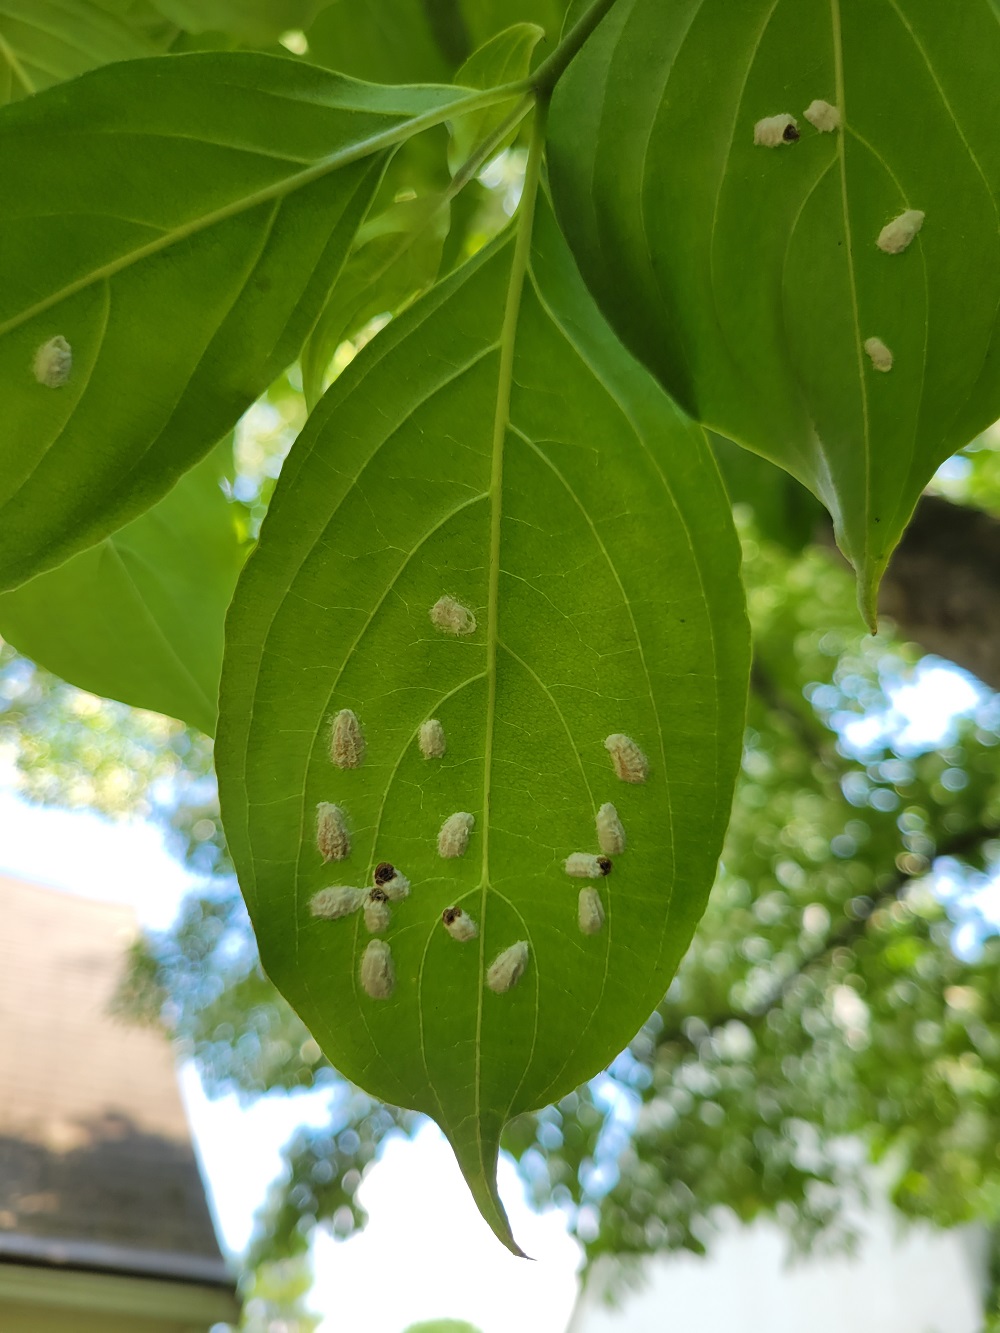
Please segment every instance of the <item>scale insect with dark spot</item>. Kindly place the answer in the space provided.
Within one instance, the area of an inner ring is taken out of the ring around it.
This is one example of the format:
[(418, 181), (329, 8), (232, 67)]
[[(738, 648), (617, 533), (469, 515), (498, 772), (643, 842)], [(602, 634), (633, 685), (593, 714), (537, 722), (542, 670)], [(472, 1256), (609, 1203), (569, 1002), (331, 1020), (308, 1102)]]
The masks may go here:
[(605, 855), (594, 855), (586, 853), (573, 853), (565, 860), (565, 869), (567, 874), (574, 877), (593, 879), (605, 877), (611, 873), (613, 866), (611, 859)]
[(459, 907), (453, 906), (445, 909), (442, 913), (442, 922), (449, 934), (455, 939), (461, 942), (465, 942), (475, 938), (478, 934), (478, 928), (474, 920)]
[(375, 868), (373, 878), (375, 886), (384, 891), (390, 902), (400, 902), (409, 895), (411, 885), (409, 879), (398, 870), (391, 862), (380, 862)]

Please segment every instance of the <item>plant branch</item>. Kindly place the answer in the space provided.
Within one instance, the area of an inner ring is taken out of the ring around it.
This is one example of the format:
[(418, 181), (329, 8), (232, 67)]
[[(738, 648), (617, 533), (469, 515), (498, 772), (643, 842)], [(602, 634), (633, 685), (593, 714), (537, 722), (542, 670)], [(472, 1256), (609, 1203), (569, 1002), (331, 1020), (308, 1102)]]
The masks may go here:
[(538, 66), (530, 80), (531, 85), (540, 97), (548, 97), (567, 67), (602, 20), (610, 11), (616, 0), (594, 0), (590, 7), (563, 38), (553, 52)]
[[(827, 936), (823, 942), (804, 956), (796, 968), (773, 987), (765, 999), (750, 1009), (734, 1009), (713, 1016), (709, 1022), (709, 1032), (717, 1032), (734, 1020), (752, 1028), (759, 1027), (784, 1001), (796, 982), (832, 955), (835, 950), (851, 945), (863, 936), (873, 916), (880, 910), (898, 901), (910, 884), (924, 877), (939, 858), (965, 854), (1000, 836), (1000, 825), (989, 824), (978, 826), (955, 835), (937, 848), (928, 866), (912, 871), (897, 870), (886, 886), (866, 907)], [(697, 1051), (697, 1042), (678, 1028), (660, 1034), (656, 1045), (683, 1043)]]

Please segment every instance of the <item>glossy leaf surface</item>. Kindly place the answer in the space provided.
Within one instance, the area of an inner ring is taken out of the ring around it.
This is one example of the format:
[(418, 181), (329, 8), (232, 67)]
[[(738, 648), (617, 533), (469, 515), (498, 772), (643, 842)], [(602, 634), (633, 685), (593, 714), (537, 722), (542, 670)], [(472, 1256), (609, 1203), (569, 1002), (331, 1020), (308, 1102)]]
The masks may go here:
[[(382, 89), (360, 84), (290, 60), (235, 53), (161, 58), (109, 66), (0, 112), (0, 175), (8, 185), (0, 198), (0, 379), (5, 417), (0, 442), (0, 587), (10, 587), (93, 543), (153, 503), (220, 438), (297, 352), (325, 300), (379, 180), (386, 142), (406, 134), (416, 118), (441, 121), (463, 93), (447, 89)], [(55, 338), (71, 348), (72, 366), (52, 384), (39, 371), (39, 355)]]
[[(514, 1247), (494, 1185), (503, 1122), (576, 1086), (621, 1050), (663, 993), (704, 907), (725, 828), (741, 746), (748, 640), (729, 505), (703, 436), (624, 350), (598, 314), (545, 207), (531, 236), (504, 236), (415, 303), (361, 352), (326, 394), (286, 462), (257, 547), (241, 579), (229, 617), (217, 756), (225, 829), (267, 969), (340, 1071), (380, 1097), (431, 1114), (447, 1132), (484, 1217)], [(310, 916), (311, 895), (328, 885), (369, 886), (378, 862), (390, 861), (412, 880), (412, 894), (394, 906), (387, 934), (397, 981), (390, 998), (370, 999), (358, 979), (368, 936), (361, 916), (322, 922)], [(567, 877), (563, 861), (575, 851), (596, 853), (595, 812), (606, 801), (617, 805), (629, 844), (598, 886), (607, 917), (602, 931), (585, 936), (576, 925), (581, 880)], [(324, 865), (313, 834), (317, 803), (334, 801), (347, 813), (353, 848), (346, 861)], [(330, 717), (347, 708), (360, 718), (367, 753), (362, 766), (342, 771), (330, 763)], [(618, 731), (632, 735), (649, 754), (649, 781), (636, 785), (618, 780), (603, 741)], [(525, 976), (505, 995), (483, 985), (494, 958), (520, 940), (530, 946)], [(436, 841), (443, 822), (457, 811), (476, 819), (466, 854), (443, 860)], [(428, 611), (444, 595), (475, 615), (460, 636), (436, 630)], [(479, 938), (459, 943), (443, 929), (442, 910), (459, 904), (478, 924)], [(437, 717), (447, 740), (443, 758), (422, 758), (417, 728)]]
[(109, 537), (56, 568), (0, 596), (0, 635), (18, 650), (68, 682), (93, 693), (180, 718), (210, 735), (214, 732), (222, 660), (224, 620), (244, 557), (230, 507), (219, 482), (232, 465), (232, 442), (227, 441), (187, 473), (161, 502)]
[[(857, 570), (861, 603), (871, 623), (877, 582), (922, 489), (941, 462), (1000, 414), (1000, 235), (998, 231), (1000, 15), (992, 0), (971, 0), (943, 11), (936, 0), (712, 0), (619, 0), (556, 91), (551, 120), (553, 183), (557, 209), (585, 277), (620, 335), (688, 410), (719, 432), (782, 465), (823, 499), (834, 518), (839, 542)], [(885, 253), (876, 243), (884, 226), (909, 209), (925, 213), (924, 227), (903, 252)], [(772, 148), (754, 144), (757, 121), (784, 113), (796, 117), (800, 138)], [(823, 132), (803, 116), (816, 98), (839, 108), (842, 129)], [(892, 370), (878, 371), (864, 347), (878, 337), (892, 352)]]

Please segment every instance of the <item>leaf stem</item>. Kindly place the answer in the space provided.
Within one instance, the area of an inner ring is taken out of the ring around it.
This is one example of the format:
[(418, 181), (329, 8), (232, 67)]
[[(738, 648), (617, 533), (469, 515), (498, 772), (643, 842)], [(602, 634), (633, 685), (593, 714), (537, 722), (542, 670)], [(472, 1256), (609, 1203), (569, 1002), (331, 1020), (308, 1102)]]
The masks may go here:
[[(311, 164), (298, 172), (179, 225), (148, 243), (113, 259), (35, 302), (31, 307), (21, 310), (0, 325), (0, 335), (6, 334), (52, 306), (154, 254), (262, 203), (281, 198), (322, 178), (334, 170), (398, 145), (419, 133), (455, 117), (492, 106), (529, 90), (526, 81), (517, 82), (472, 94), (453, 103), (434, 108), (337, 150)], [(185, 57), (168, 57), (173, 61)]]
[(547, 106), (540, 101), (536, 109), (517, 223), (517, 232), (500, 339), (500, 360), (493, 437), (490, 489), (491, 521), (487, 632), (487, 668), (488, 688), (484, 774), (483, 823), (483, 892), (488, 881), (489, 813), (492, 752), (496, 697), (496, 660), (498, 645), (498, 619), (504, 446), (509, 422), (517, 327), (523, 286), (529, 263), (534, 213), (541, 171)]
[(547, 97), (569, 64), (602, 20), (610, 11), (616, 0), (594, 0), (590, 7), (564, 37), (554, 51), (537, 67), (529, 83), (541, 97)]
[(535, 100), (533, 94), (528, 93), (521, 99), (513, 110), (490, 135), (479, 144), (456, 172), (450, 184), (444, 193), (444, 201), (450, 202), (481, 169), (490, 159), (503, 141), (528, 113)]

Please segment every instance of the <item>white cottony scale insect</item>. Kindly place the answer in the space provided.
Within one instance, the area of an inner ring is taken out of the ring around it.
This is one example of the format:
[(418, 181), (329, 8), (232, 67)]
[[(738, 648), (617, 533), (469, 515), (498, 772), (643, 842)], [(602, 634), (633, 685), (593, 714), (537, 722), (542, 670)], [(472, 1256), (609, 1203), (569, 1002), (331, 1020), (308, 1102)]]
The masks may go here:
[(876, 243), (881, 250), (890, 254), (897, 254), (905, 251), (921, 229), (925, 218), (925, 212), (918, 210), (910, 209), (905, 211), (882, 228)]
[(456, 812), (445, 820), (438, 834), (438, 853), (443, 858), (459, 858), (467, 851), (470, 835), (475, 823), (474, 816), (467, 812)]
[(430, 608), (429, 617), (436, 628), (446, 633), (454, 635), (467, 635), (476, 631), (477, 623), (474, 613), (449, 595), (444, 595)]
[(486, 979), (488, 987), (497, 994), (508, 992), (520, 979), (526, 970), (529, 956), (529, 947), (526, 941), (519, 941), (501, 952), (489, 967)]
[(381, 862), (376, 866), (373, 877), (375, 886), (383, 890), (391, 903), (401, 901), (409, 895), (411, 885), (409, 879), (404, 875), (393, 865), (387, 862)]
[(320, 801), (317, 806), (316, 829), (316, 843), (324, 861), (341, 861), (347, 858), (350, 853), (351, 847), (345, 812), (335, 804)]
[(478, 934), (478, 928), (474, 920), (460, 908), (454, 906), (445, 909), (442, 914), (442, 921), (447, 931), (454, 939), (463, 942), (476, 938)]
[(795, 118), (787, 113), (783, 113), (758, 120), (754, 127), (754, 144), (760, 146), (775, 147), (796, 142), (800, 137)]
[(387, 998), (392, 994), (395, 984), (395, 974), (390, 947), (385, 941), (374, 939), (369, 942), (363, 955), (360, 968), (360, 978), (362, 986), (369, 996), (375, 999)]
[(609, 855), (618, 855), (624, 852), (626, 843), (625, 831), (614, 805), (610, 803), (603, 803), (596, 814), (596, 827), (598, 842), (603, 852)]
[(593, 855), (586, 853), (573, 853), (565, 860), (565, 869), (567, 874), (573, 877), (595, 879), (604, 877), (611, 873), (612, 867), (612, 861), (605, 855)]
[(887, 372), (892, 369), (894, 360), (892, 352), (879, 337), (869, 337), (864, 344), (864, 350), (870, 358), (874, 369), (881, 372)]
[(350, 709), (342, 709), (332, 719), (330, 734), (330, 758), (333, 764), (342, 769), (358, 768), (364, 760), (366, 747), (361, 725), (355, 713)]
[(421, 724), (419, 731), (419, 746), (424, 759), (441, 758), (446, 752), (446, 741), (443, 727), (438, 719), (430, 719)]
[(648, 759), (634, 740), (628, 736), (620, 733), (615, 733), (606, 738), (604, 744), (611, 756), (616, 776), (623, 781), (637, 784), (647, 781), (649, 771)]
[(33, 360), (33, 372), (37, 381), (46, 387), (55, 388), (64, 386), (70, 378), (73, 358), (71, 345), (63, 336), (57, 335), (38, 347)]
[(840, 110), (837, 106), (820, 99), (814, 99), (804, 112), (804, 116), (819, 132), (832, 132), (840, 128), (841, 122)]
[(383, 888), (376, 886), (368, 892), (364, 905), (364, 918), (366, 927), (371, 934), (381, 934), (388, 928), (391, 918), (388, 896)]
[(605, 918), (604, 909), (598, 891), (591, 887), (586, 887), (580, 890), (578, 901), (578, 922), (580, 931), (585, 934), (592, 935), (599, 933), (603, 926)]
[(330, 920), (339, 919), (352, 913), (360, 907), (365, 897), (365, 891), (359, 888), (335, 886), (323, 889), (314, 894), (310, 901), (310, 910), (314, 917)]

